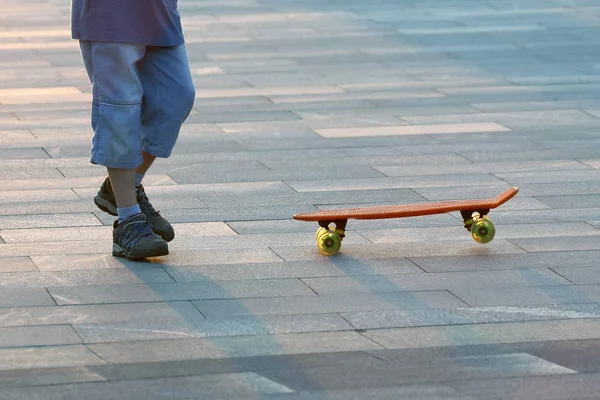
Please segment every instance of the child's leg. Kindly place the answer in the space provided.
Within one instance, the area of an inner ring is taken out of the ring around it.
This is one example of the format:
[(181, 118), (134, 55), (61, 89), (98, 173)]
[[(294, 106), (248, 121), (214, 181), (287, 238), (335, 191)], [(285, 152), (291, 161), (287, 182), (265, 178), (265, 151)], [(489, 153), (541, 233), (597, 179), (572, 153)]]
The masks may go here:
[(149, 47), (145, 57), (139, 65), (139, 74), (144, 90), (144, 101), (142, 111), (142, 137), (143, 150), (151, 156), (165, 158), (169, 157), (176, 142), (182, 125), (191, 111), (195, 97), (195, 90), (189, 66), (186, 48), (183, 46), (165, 48)]
[(107, 167), (110, 178), (102, 186), (109, 186), (119, 215), (119, 221), (113, 224), (113, 255), (135, 259), (159, 256), (168, 254), (168, 244), (153, 233), (146, 217), (140, 212), (135, 185), (135, 170), (142, 162), (141, 141), (142, 137), (141, 118), (141, 110), (143, 95), (143, 88), (138, 76), (137, 64), (146, 54), (146, 47), (111, 43), (81, 42), (81, 49), (85, 65), (93, 86), (92, 123), (94, 132), (91, 162)]

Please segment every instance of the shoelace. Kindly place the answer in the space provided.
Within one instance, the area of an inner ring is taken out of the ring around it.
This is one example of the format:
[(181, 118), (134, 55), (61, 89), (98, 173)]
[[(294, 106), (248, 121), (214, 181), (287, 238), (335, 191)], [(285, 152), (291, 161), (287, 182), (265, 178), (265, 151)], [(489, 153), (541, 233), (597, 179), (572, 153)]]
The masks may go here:
[(132, 229), (128, 230), (125, 235), (123, 239), (123, 243), (127, 245), (128, 244), (134, 244), (138, 242), (141, 237), (148, 235), (153, 234), (152, 230), (147, 222), (141, 221), (133, 222), (128, 225), (133, 225)]
[(139, 200), (138, 200), (141, 210), (145, 215), (150, 216), (158, 217), (160, 214), (151, 204), (145, 192), (141, 187), (138, 193), (138, 194), (138, 196)]

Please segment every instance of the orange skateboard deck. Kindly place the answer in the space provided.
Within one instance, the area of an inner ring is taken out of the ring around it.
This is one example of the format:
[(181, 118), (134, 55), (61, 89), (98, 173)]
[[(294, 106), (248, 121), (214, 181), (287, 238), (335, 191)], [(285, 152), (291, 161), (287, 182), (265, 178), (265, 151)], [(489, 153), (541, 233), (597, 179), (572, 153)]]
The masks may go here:
[(317, 221), (320, 227), (316, 235), (318, 248), (323, 254), (332, 255), (338, 253), (341, 247), (341, 242), (345, 235), (345, 230), (348, 219), (359, 219), (366, 220), (413, 217), (460, 211), (464, 221), (465, 228), (470, 231), (474, 240), (483, 244), (491, 242), (495, 234), (495, 227), (487, 216), (490, 210), (498, 207), (510, 200), (518, 193), (519, 188), (515, 187), (509, 189), (495, 198), (485, 199), (449, 201), (374, 207), (333, 210), (327, 210), (295, 215), (293, 219), (304, 221)]

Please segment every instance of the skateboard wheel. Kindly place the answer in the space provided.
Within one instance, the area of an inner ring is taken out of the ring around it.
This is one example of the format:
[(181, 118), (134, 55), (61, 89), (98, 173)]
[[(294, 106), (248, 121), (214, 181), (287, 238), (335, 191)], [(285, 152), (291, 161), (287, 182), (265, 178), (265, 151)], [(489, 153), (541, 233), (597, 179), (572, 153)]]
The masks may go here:
[(321, 227), (317, 230), (316, 235), (316, 240), (318, 240), (320, 235), (325, 232), (327, 232), (327, 229), (326, 229), (322, 227)]
[(492, 222), (487, 217), (480, 218), (476, 218), (473, 223), (471, 227), (471, 232), (473, 239), (477, 242), (481, 244), (486, 244), (490, 242), (494, 239), (495, 235), (495, 228)]
[(322, 254), (330, 256), (334, 255), (338, 253), (341, 247), (341, 239), (339, 235), (335, 232), (326, 230), (325, 232), (321, 232), (317, 239), (317, 245), (319, 249)]

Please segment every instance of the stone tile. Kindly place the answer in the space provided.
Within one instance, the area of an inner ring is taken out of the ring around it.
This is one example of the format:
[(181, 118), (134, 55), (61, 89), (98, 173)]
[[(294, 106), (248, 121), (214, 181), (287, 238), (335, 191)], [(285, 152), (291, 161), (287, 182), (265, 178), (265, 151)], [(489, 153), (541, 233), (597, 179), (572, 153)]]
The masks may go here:
[(41, 148), (2, 148), (0, 151), (0, 160), (21, 159), (45, 159), (49, 158), (48, 154)]
[(0, 348), (17, 347), (51, 346), (81, 344), (82, 340), (78, 336), (71, 326), (65, 325), (58, 325), (54, 326), (45, 326), (41, 327), (37, 326), (25, 327), (0, 327)]
[(33, 262), (29, 257), (18, 257), (14, 258), (0, 258), (0, 273), (11, 272), (28, 272), (37, 271), (36, 265)]
[[(295, 205), (302, 206), (332, 204), (338, 204), (342, 202), (372, 203), (390, 200), (397, 203), (414, 202), (422, 201), (422, 196), (416, 195), (414, 191), (406, 189), (397, 189), (364, 191), (360, 190), (354, 191), (332, 191), (295, 193), (267, 196), (241, 197), (232, 195), (210, 194), (203, 194), (198, 197), (210, 207), (219, 208), (242, 208), (252, 206), (272, 206)], [(288, 221), (276, 221), (285, 225)], [(254, 233), (258, 233), (269, 232), (267, 230)], [(294, 222), (297, 226), (298, 222), (292, 221), (288, 222)]]
[[(373, 243), (394, 243), (417, 242), (428, 242), (448, 240), (449, 241), (462, 240), (465, 234), (468, 238), (469, 234), (458, 222), (456, 227), (409, 228), (401, 229), (374, 230), (370, 231), (361, 229), (358, 232)], [(558, 223), (524, 224), (504, 226), (500, 225), (496, 225), (496, 239), (544, 238), (574, 236), (583, 236), (600, 235), (600, 230), (582, 222), (575, 222), (573, 223)], [(496, 220), (491, 216), (492, 221)]]
[(473, 308), (423, 309), (415, 309), (341, 313), (343, 317), (356, 328), (361, 330), (374, 329), (402, 328), (432, 326), (449, 326), (473, 324), (503, 323), (510, 322), (547, 321), (582, 319), (596, 319), (600, 316), (598, 312), (581, 311), (572, 310), (568, 307), (545, 307), (533, 308), (511, 307), (471, 307)]
[(432, 116), (407, 116), (402, 118), (412, 124), (442, 124), (479, 123), (488, 123), (492, 121), (507, 127), (512, 130), (535, 125), (549, 125), (553, 127), (577, 125), (580, 121), (594, 121), (594, 119), (587, 114), (579, 110), (551, 110), (547, 111), (527, 111), (479, 113), (460, 114)]
[(495, 184), (499, 185), (503, 182), (499, 179), (487, 174), (473, 174), (471, 175), (448, 175), (393, 178), (348, 179), (335, 179), (308, 181), (296, 181), (288, 182), (288, 185), (298, 192), (331, 191), (356, 190), (369, 190), (410, 188), (437, 187), (445, 185), (468, 186), (478, 187)]
[(302, 315), (283, 315), (251, 316), (233, 317), (208, 320), (183, 320), (170, 322), (141, 320), (106, 324), (76, 324), (72, 326), (85, 343), (99, 343), (144, 340), (178, 339), (183, 338), (223, 337), (296, 333), (316, 332), (346, 331), (353, 328), (342, 318), (336, 314), (322, 314), (312, 315), (304, 314)]
[(430, 125), (418, 125), (390, 127), (351, 128), (335, 129), (324, 129), (314, 130), (320, 135), (327, 138), (350, 137), (386, 136), (395, 135), (415, 135), (438, 134), (448, 134), (478, 132), (505, 132), (510, 130), (496, 123), (486, 123), (468, 124), (464, 124)]
[(0, 172), (0, 180), (12, 180), (35, 179), (47, 179), (54, 178), (54, 179), (63, 177), (58, 170), (53, 168), (49, 169), (13, 169), (3, 168)]
[(150, 400), (155, 400), (163, 397), (166, 389), (169, 393), (169, 397), (173, 399), (185, 399), (198, 394), (198, 388), (202, 387), (202, 393), (211, 399), (224, 398), (236, 398), (252, 396), (273, 396), (294, 393), (291, 389), (252, 372), (241, 372), (243, 373), (220, 374), (212, 374), (190, 377), (157, 378), (150, 381), (145, 380), (83, 383), (72, 385), (10, 389), (3, 390), (2, 395), (6, 400), (25, 397), (33, 400), (51, 396), (56, 399), (65, 399), (72, 396), (89, 399), (99, 399), (107, 396), (112, 397), (117, 397), (125, 393), (135, 392), (137, 396)]
[(291, 315), (369, 311), (382, 310), (391, 310), (435, 307), (433, 308), (464, 307), (464, 303), (445, 291), (408, 292), (398, 292), (371, 294), (346, 294), (260, 299), (220, 300), (199, 301), (193, 302), (201, 312), (209, 318), (219, 319), (234, 316)]
[(523, 249), (529, 252), (561, 251), (594, 250), (600, 250), (600, 243), (596, 234), (590, 236), (568, 237), (542, 238), (516, 239), (510, 239), (511, 242)]
[(82, 271), (34, 272), (20, 272), (4, 273), (0, 274), (0, 286), (13, 288), (24, 287), (74, 286), (131, 284), (146, 283), (174, 282), (170, 276), (161, 268), (150, 268), (142, 266), (138, 266), (125, 269), (104, 269), (97, 271), (88, 270)]
[(380, 330), (368, 331), (365, 336), (376, 341), (386, 348), (394, 349), (405, 348), (417, 348), (447, 346), (531, 342), (538, 342), (558, 340), (577, 340), (597, 338), (600, 320), (571, 320), (569, 321), (551, 321), (521, 322), (497, 324), (463, 325), (448, 327), (432, 327)]
[(70, 367), (75, 366), (98, 365), (106, 364), (103, 360), (87, 348), (80, 345), (72, 346), (46, 347), (36, 347), (13, 349), (0, 349), (0, 370), (6, 371), (19, 369), (42, 368)]
[[(47, 201), (78, 200), (79, 198), (73, 191), (65, 189), (57, 189), (55, 190), (35, 190), (35, 198), (43, 199)], [(8, 203), (21, 202), (25, 199), (31, 199), (33, 192), (31, 191), (2, 191), (0, 194), (0, 203)]]
[(600, 292), (597, 285), (587, 286), (580, 286), (571, 285), (567, 286), (518, 287), (494, 288), (485, 289), (475, 288), (463, 288), (451, 289), (453, 293), (468, 304), (475, 307), (523, 306), (551, 305), (556, 304), (580, 304), (597, 303), (600, 298)]
[(144, 302), (216, 299), (255, 297), (270, 297), (304, 295), (310, 295), (314, 293), (299, 280), (290, 279), (288, 280), (265, 280), (206, 282), (182, 283), (153, 283), (134, 285), (127, 285), (64, 287), (48, 287), (49, 292), (60, 305)]
[[(6, 243), (23, 243), (61, 241), (79, 241), (82, 237), (86, 240), (100, 240), (107, 241), (112, 240), (112, 227), (105, 226), (99, 227), (82, 227), (30, 229), (0, 230), (0, 235)], [(178, 237), (190, 237), (192, 238), (210, 236), (232, 236), (236, 235), (234, 231), (225, 224), (216, 222), (207, 222), (209, 223), (187, 224), (172, 224)], [(153, 205), (158, 209), (158, 202)], [(116, 218), (111, 217), (112, 221)]]
[(503, 287), (526, 286), (542, 286), (571, 284), (570, 282), (551, 271), (546, 269), (524, 269), (520, 270), (478, 271), (443, 273), (427, 273), (413, 274), (341, 277), (321, 278), (307, 278), (302, 280), (318, 294), (349, 293), (361, 293), (394, 291), (398, 292), (405, 291), (448, 290), (456, 288)]
[(536, 199), (556, 209), (574, 209), (581, 208), (581, 209), (598, 207), (600, 204), (600, 194), (593, 194), (593, 195), (551, 196), (540, 196)]
[(10, 288), (2, 288), (2, 295), (0, 298), (0, 308), (15, 307), (25, 307), (48, 306), (53, 306), (56, 304), (47, 291), (43, 288)]
[(36, 386), (59, 385), (72, 383), (95, 382), (107, 381), (107, 379), (99, 374), (84, 366), (79, 367), (70, 367), (55, 369), (51, 368), (45, 369), (33, 369), (5, 371), (0, 378), (0, 387), (3, 389)]
[(61, 214), (39, 215), (0, 216), (0, 225), (5, 229), (45, 228), (61, 227), (95, 226), (100, 225), (100, 221), (91, 213), (83, 213), (79, 214)]
[[(41, 189), (66, 189), (89, 188), (93, 188), (97, 191), (102, 183), (104, 177), (85, 177), (81, 178), (47, 179), (13, 180), (0, 181), (0, 190), (30, 190), (32, 186)], [(166, 175), (157, 175), (149, 174), (145, 176), (144, 181), (148, 186), (165, 185), (175, 185), (174, 181)]]
[(586, 285), (591, 284), (600, 284), (600, 270), (597, 266), (587, 267), (566, 266), (564, 267), (558, 267), (552, 269), (570, 281), (576, 284)]
[(567, 171), (533, 172), (495, 173), (496, 176), (512, 185), (526, 185), (532, 183), (545, 183), (562, 182), (585, 181), (594, 181), (600, 179), (600, 171), (596, 170), (585, 170), (583, 171)]
[(319, 260), (303, 262), (289, 262), (253, 263), (227, 264), (214, 265), (210, 264), (199, 266), (193, 264), (189, 265), (174, 266), (169, 263), (163, 267), (177, 282), (213, 280), (219, 281), (230, 280), (277, 279), (333, 276), (364, 275), (414, 273), (422, 272), (414, 264), (403, 258), (374, 260), (343, 260), (339, 262), (325, 258)]
[[(386, 244), (352, 245), (344, 245), (335, 260), (353, 259), (357, 260), (428, 256), (457, 256), (482, 255), (515, 254), (524, 253), (525, 251), (504, 239), (495, 240), (484, 247), (467, 238), (467, 241), (448, 241), (440, 242), (434, 247), (425, 247), (420, 243), (399, 243), (392, 246)], [(297, 246), (291, 247), (269, 246), (274, 252), (286, 261), (297, 261), (320, 260), (323, 256), (315, 246)]]
[(303, 206), (275, 206), (269, 207), (251, 206), (244, 208), (214, 208), (165, 210), (161, 213), (172, 223), (184, 223), (217, 222), (270, 220), (288, 219), (298, 213), (309, 212), (318, 210), (313, 206), (305, 205)]
[(0, 326), (12, 327), (25, 326), (34, 326), (86, 324), (112, 324), (128, 322), (141, 324), (145, 322), (152, 324), (158, 323), (175, 324), (184, 321), (196, 322), (206, 319), (190, 302), (158, 302), (156, 303), (136, 303), (96, 305), (84, 306), (80, 305), (72, 306), (54, 306), (20, 307), (0, 309)]
[(269, 170), (263, 166), (259, 169), (254, 169), (248, 168), (240, 170), (239, 167), (231, 171), (209, 170), (204, 166), (194, 166), (186, 168), (181, 168), (175, 171), (169, 173), (175, 181), (180, 184), (211, 183), (236, 182), (275, 181), (286, 180), (300, 180), (354, 177), (360, 178), (381, 177), (384, 175), (367, 166), (356, 165), (350, 167), (346, 166), (338, 167), (333, 165), (329, 168), (323, 168), (320, 166), (307, 166), (301, 169), (297, 168), (292, 168)]
[(38, 268), (42, 271), (57, 271), (80, 270), (149, 268), (148, 266), (166, 267), (189, 266), (196, 267), (212, 265), (225, 265), (264, 263), (283, 263), (282, 259), (268, 249), (230, 249), (226, 251), (201, 250), (172, 252), (167, 258), (152, 258), (143, 263), (113, 257), (109, 251), (96, 254), (85, 253), (81, 254), (36, 255), (31, 257)]
[[(355, 332), (321, 332), (313, 333), (227, 337), (204, 339), (191, 339), (169, 340), (146, 342), (133, 342), (98, 344), (89, 345), (89, 348), (109, 363), (124, 364), (135, 362), (150, 362), (201, 359), (216, 359), (238, 357), (249, 357), (273, 355), (317, 353), (324, 353), (344, 351), (361, 351), (382, 349), (382, 347), (361, 335)], [(148, 344), (152, 344), (153, 352), (147, 352)]]
[(573, 267), (591, 267), (596, 265), (598, 257), (600, 257), (600, 251), (567, 251), (563, 252), (556, 252), (491, 255), (428, 257), (411, 257), (410, 260), (427, 272), (450, 272), (454, 271), (487, 270), (516, 269), (526, 268), (560, 268), (568, 266)]
[(552, 171), (585, 170), (589, 169), (584, 165), (576, 161), (534, 161), (532, 162), (518, 162), (482, 163), (460, 164), (423, 165), (415, 166), (394, 166), (380, 165), (373, 167), (387, 176), (404, 176), (427, 175), (466, 174), (471, 174), (507, 172), (537, 172)]

